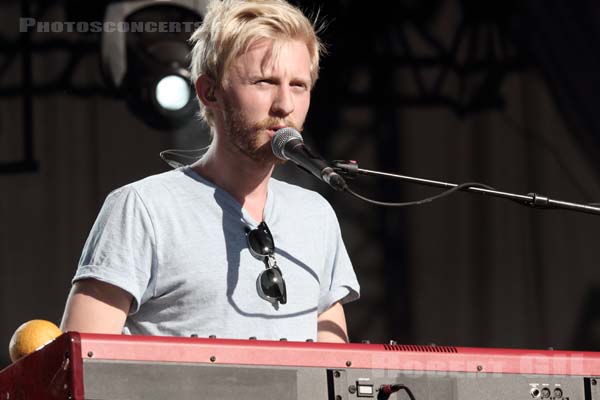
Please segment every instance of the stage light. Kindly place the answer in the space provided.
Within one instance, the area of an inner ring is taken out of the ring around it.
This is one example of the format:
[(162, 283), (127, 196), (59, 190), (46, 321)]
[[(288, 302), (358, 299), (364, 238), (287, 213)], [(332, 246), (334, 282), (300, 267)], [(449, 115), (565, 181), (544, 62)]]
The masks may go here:
[(108, 82), (127, 103), (134, 114), (153, 127), (161, 129), (175, 129), (188, 123), (197, 112), (197, 104), (188, 69), (190, 61), (189, 56), (191, 50), (188, 40), (193, 31), (201, 24), (208, 0), (154, 0), (122, 2), (111, 4), (107, 7), (102, 34), (102, 57), (103, 71)]
[(155, 93), (156, 99), (160, 106), (168, 110), (176, 111), (184, 108), (187, 104), (191, 95), (191, 91), (189, 87), (189, 81), (177, 75), (169, 75), (162, 78), (157, 84)]

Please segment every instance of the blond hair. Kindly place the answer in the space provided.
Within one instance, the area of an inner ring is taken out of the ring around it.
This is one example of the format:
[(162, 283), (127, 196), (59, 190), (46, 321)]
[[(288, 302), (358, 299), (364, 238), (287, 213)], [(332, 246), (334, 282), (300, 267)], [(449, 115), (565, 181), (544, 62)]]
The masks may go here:
[[(213, 0), (209, 5), (202, 24), (192, 35), (190, 41), (193, 45), (191, 56), (191, 77), (193, 84), (202, 75), (206, 75), (214, 81), (217, 86), (222, 86), (226, 71), (233, 59), (247, 51), (249, 47), (259, 39), (270, 39), (277, 43), (292, 39), (305, 41), (311, 60), (311, 74), (312, 86), (317, 81), (320, 55), (324, 52), (324, 47), (318, 37), (313, 23), (297, 8), (282, 0)], [(214, 126), (212, 111), (204, 108), (200, 102), (200, 115), (209, 125)]]

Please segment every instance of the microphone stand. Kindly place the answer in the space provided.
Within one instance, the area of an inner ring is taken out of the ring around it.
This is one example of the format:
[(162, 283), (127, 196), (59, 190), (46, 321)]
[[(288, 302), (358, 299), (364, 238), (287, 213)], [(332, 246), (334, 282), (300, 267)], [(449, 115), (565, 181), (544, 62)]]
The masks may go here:
[[(552, 199), (546, 196), (534, 193), (530, 193), (526, 195), (517, 194), (478, 187), (466, 187), (459, 190), (512, 200), (522, 205), (540, 209), (562, 209), (581, 212), (591, 214), (600, 215), (600, 207)], [(333, 168), (336, 172), (350, 179), (354, 178), (358, 175), (375, 176), (379, 177), (390, 178), (423, 185), (451, 189), (460, 185), (457, 184), (388, 173), (363, 169), (359, 168), (357, 162), (353, 161), (333, 161)]]

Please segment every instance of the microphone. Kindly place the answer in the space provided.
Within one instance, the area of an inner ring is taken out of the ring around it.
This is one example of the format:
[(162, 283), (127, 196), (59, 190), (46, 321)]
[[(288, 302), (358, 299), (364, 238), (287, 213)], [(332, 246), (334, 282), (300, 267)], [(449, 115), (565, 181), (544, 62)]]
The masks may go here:
[(346, 183), (342, 177), (334, 171), (330, 165), (317, 154), (305, 145), (302, 137), (296, 129), (290, 127), (286, 127), (276, 131), (271, 143), (273, 153), (277, 158), (294, 162), (297, 166), (327, 183), (336, 190), (343, 191), (348, 188)]

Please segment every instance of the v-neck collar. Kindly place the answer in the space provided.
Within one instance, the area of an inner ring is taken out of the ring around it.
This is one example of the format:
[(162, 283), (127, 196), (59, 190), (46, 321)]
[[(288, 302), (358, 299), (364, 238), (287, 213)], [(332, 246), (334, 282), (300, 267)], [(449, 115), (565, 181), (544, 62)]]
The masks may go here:
[[(234, 209), (239, 212), (241, 212), (242, 217), (245, 222), (253, 227), (257, 227), (262, 221), (256, 221), (250, 214), (230, 193), (211, 181), (205, 178), (188, 165), (188, 166), (183, 167), (183, 172), (192, 178), (210, 187), (214, 188), (215, 192), (215, 195), (222, 199)], [(263, 219), (268, 224), (273, 211), (274, 196), (271, 183), (272, 178), (269, 178), (269, 181), (267, 185), (267, 196), (263, 213)]]

